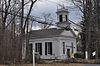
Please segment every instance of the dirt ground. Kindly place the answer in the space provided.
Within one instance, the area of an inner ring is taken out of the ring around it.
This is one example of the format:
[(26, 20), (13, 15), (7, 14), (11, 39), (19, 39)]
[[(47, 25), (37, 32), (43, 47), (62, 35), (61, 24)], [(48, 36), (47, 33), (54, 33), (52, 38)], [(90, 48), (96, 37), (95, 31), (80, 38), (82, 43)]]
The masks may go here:
[[(35, 66), (84, 66), (84, 64), (64, 64), (59, 63), (55, 64), (36, 64)], [(5, 65), (1, 64), (0, 66), (34, 66), (32, 64), (17, 64)]]

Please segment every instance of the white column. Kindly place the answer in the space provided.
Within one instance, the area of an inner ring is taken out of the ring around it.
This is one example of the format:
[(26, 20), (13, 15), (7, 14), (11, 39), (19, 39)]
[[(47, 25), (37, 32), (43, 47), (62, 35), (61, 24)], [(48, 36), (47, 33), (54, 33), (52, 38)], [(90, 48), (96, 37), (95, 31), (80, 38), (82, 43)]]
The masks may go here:
[(33, 54), (32, 52), (33, 56), (33, 66), (35, 66), (35, 50), (33, 48)]
[(88, 57), (88, 53), (89, 52), (85, 51), (85, 58), (87, 61)]

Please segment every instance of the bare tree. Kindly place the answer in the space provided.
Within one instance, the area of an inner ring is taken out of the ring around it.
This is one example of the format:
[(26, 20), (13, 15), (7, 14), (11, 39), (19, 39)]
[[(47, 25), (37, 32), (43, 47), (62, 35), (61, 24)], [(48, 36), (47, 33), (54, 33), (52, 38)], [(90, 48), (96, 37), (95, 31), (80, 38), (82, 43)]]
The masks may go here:
[[(44, 22), (45, 23), (47, 23), (52, 24), (54, 21), (50, 13), (42, 13), (43, 18)], [(51, 25), (46, 24), (41, 24), (41, 28), (44, 29), (48, 29)]]
[[(1, 36), (0, 42), (1, 40), (0, 45), (1, 45), (0, 48), (0, 55), (1, 53), (0, 58), (1, 58), (0, 62), (5, 63), (6, 61), (10, 61), (14, 62), (22, 60), (22, 50), (23, 48), (22, 49), (24, 42), (25, 39), (26, 41), (26, 45), (27, 45), (29, 40), (28, 37), (28, 32), (29, 24), (30, 26), (28, 19), (29, 21), (29, 17), (31, 13), (33, 5), (34, 5), (37, 0), (26, 0), (28, 1), (24, 0), (20, 1), (21, 0), (0, 0), (0, 25), (1, 23), (0, 28), (0, 38)], [(29, 11), (27, 15), (26, 17), (24, 13), (25, 7), (24, 9), (25, 5), (29, 4), (30, 2)], [(1, 51), (4, 50), (4, 52)], [(25, 37), (26, 35), (26, 39)]]
[[(88, 52), (88, 57), (91, 58), (92, 58), (92, 52), (96, 51), (96, 57), (97, 59), (99, 54), (97, 53), (99, 53), (97, 45), (98, 47), (99, 45), (99, 39), (100, 41), (99, 37), (99, 33), (98, 35), (99, 31), (98, 32), (99, 28), (99, 24), (100, 26), (99, 21), (100, 11), (98, 10), (100, 7), (100, 5), (97, 4), (100, 4), (100, 1), (96, 0), (72, 0), (72, 1), (80, 10), (83, 14), (83, 18), (82, 16), (83, 20), (81, 24), (83, 26), (82, 29), (82, 35), (81, 33), (82, 37), (81, 35), (82, 39), (82, 43), (84, 46), (82, 47), (87, 48), (83, 51), (87, 50)], [(83, 5), (84, 6), (81, 6), (78, 4), (76, 3), (79, 3)], [(82, 7), (82, 9), (80, 8)]]

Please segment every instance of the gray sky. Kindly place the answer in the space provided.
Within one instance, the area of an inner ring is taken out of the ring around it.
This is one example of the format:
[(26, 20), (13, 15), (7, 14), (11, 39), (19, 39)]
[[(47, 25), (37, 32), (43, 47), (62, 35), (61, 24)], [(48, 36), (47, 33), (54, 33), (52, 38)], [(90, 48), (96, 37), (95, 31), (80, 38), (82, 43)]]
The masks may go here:
[[(40, 16), (44, 11), (45, 13), (51, 13), (55, 17), (56, 16), (57, 7), (58, 5), (57, 4), (61, 4), (61, 5), (64, 5), (68, 7), (70, 14), (69, 14), (69, 19), (71, 19), (71, 20), (76, 22), (80, 21), (81, 18), (80, 18), (81, 14), (78, 9), (74, 8), (74, 5), (70, 2), (70, 0), (67, 0), (66, 3), (65, 0), (43, 0), (36, 3), (36, 5), (33, 7), (34, 10), (33, 10), (32, 14), (37, 16)], [(58, 3), (56, 4), (56, 3)], [(73, 9), (74, 8), (74, 9)]]
[(56, 19), (57, 21), (56, 16), (57, 6), (60, 6), (56, 4), (60, 4), (68, 7), (70, 13), (69, 14), (69, 19), (75, 22), (76, 23), (80, 22), (81, 18), (81, 14), (82, 15), (80, 11), (79, 10), (79, 9), (73, 7), (75, 7), (70, 1), (72, 0), (65, 0), (67, 1), (63, 0), (40, 0), (39, 2), (35, 3), (34, 8), (33, 6), (32, 14), (31, 15), (39, 17), (42, 17), (41, 15), (43, 14), (41, 13), (51, 13), (52, 17), (54, 17), (56, 22)]

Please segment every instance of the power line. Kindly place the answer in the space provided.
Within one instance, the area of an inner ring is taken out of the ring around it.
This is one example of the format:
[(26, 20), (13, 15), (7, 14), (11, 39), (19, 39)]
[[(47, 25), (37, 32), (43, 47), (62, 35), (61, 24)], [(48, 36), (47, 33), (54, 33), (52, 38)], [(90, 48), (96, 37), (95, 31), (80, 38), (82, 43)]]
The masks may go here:
[[(50, 23), (40, 20), (35, 19), (39, 17), (32, 16), (30, 16), (29, 18), (28, 16), (29, 20), (30, 20), (38, 23), (50, 25), (62, 28), (68, 30), (72, 30), (71, 28), (65, 27), (67, 28), (60, 26), (59, 26), (55, 24)], [(9, 12), (8, 13), (8, 14), (13, 15), (18, 17), (22, 17), (23, 16), (17, 14)], [(68, 22), (69, 20), (71, 24), (72, 23), (77, 26), (81, 27), (83, 26), (79, 25), (72, 21), (68, 19)], [(5, 14), (5, 11), (1, 10), (0, 11), (0, 12), (4, 12)], [(28, 17), (24, 16), (23, 17), (23, 18), (27, 19), (26, 18)], [(41, 18), (39, 18), (39, 19), (40, 19)]]
[(68, 19), (70, 22), (77, 26), (81, 27), (83, 26), (79, 25), (72, 21)]
[[(28, 17), (29, 21), (30, 20), (38, 23), (50, 25), (56, 26), (64, 29), (69, 30), (70, 29), (71, 31), (71, 28), (67, 28), (66, 26), (66, 28), (61, 26), (59, 26), (55, 24), (50, 23), (43, 21), (34, 19), (33, 17)], [(22, 16), (14, 13), (8, 12), (7, 11), (8, 14), (13, 15), (19, 17), (20, 17)], [(1, 12), (5, 13), (6, 12), (2, 10), (2, 12), (0, 9), (0, 13)], [(22, 17), (26, 19), (27, 17), (25, 16)]]

